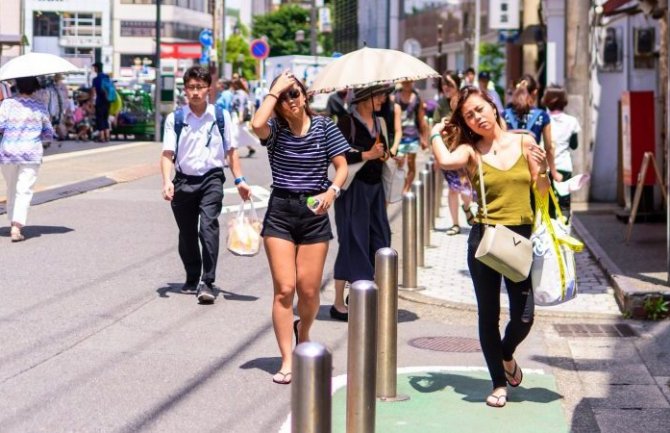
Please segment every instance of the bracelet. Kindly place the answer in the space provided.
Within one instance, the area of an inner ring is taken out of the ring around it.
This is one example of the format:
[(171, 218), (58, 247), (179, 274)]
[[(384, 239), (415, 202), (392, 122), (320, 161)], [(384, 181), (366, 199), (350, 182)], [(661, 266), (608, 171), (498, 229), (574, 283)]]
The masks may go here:
[(276, 99), (277, 100), (278, 100), (278, 96), (275, 95), (271, 93), (268, 93), (267, 96), (270, 96)]
[(243, 182), (246, 182), (246, 180), (244, 176), (243, 176), (236, 178), (234, 181), (234, 185), (236, 185), (236, 186)]
[(434, 138), (438, 137), (439, 138), (441, 139), (441, 135), (439, 134), (434, 134), (430, 136), (430, 140), (428, 141), (432, 142)]

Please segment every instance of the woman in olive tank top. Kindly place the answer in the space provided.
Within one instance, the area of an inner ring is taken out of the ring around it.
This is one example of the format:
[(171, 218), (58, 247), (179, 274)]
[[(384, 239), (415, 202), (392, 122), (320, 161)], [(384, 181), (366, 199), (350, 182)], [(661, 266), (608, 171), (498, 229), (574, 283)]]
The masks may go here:
[[(468, 86), (459, 91), (459, 101), (448, 123), (440, 122), (434, 126), (430, 140), (435, 157), (441, 168), (447, 170), (466, 169), (473, 184), (473, 190), (479, 192), (480, 181), (477, 166), (481, 162), (484, 180), (488, 217), (485, 223), (490, 225), (501, 224), (528, 238), (531, 234), (533, 219), (531, 204), (532, 185), (535, 184), (542, 195), (549, 189), (546, 154), (531, 135), (508, 133), (493, 101), (477, 88)], [(502, 339), (499, 331), (501, 274), (477, 260), (474, 256), (483, 234), (483, 213), (480, 209), (477, 220), (469, 235), (467, 260), (477, 299), (480, 343), (493, 384), (493, 390), (486, 400), (486, 404), (493, 407), (503, 407), (507, 401), (507, 385), (518, 387), (524, 377), (513, 356), (516, 349), (529, 333), (533, 322), (534, 306), (530, 277), (517, 284), (505, 278), (505, 285), (509, 296), (510, 319)], [(454, 143), (449, 151), (445, 142)]]

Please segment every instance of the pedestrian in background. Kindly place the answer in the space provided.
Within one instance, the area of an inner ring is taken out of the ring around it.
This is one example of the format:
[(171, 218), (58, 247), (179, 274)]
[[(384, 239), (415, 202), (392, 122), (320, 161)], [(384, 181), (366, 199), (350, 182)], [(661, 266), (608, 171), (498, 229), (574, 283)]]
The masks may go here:
[[(547, 169), (546, 153), (531, 136), (506, 132), (500, 115), (487, 93), (469, 85), (460, 91), (458, 103), (448, 123), (440, 122), (433, 127), (431, 141), (436, 160), (443, 169), (451, 170), (465, 168), (472, 181), (473, 187), (479, 190), (481, 181), (484, 181), (488, 216), (484, 218), (481, 201), (478, 214), (478, 223), (473, 226), (469, 236), (467, 259), (477, 301), (480, 343), (493, 384), (493, 391), (486, 399), (486, 404), (493, 407), (504, 407), (507, 401), (507, 384), (515, 388), (522, 383), (523, 374), (513, 355), (519, 344), (526, 338), (533, 324), (534, 304), (530, 277), (518, 283), (504, 278), (509, 299), (510, 319), (502, 339), (499, 331), (500, 311), (500, 288), (502, 275), (475, 258), (475, 254), (482, 237), (485, 225), (501, 224), (526, 238), (530, 237), (533, 221), (533, 211), (531, 207), (531, 189), (534, 183), (541, 194), (545, 194), (550, 186), (546, 175)], [(443, 139), (455, 136), (455, 141), (460, 144), (451, 152), (445, 145)], [(479, 176), (478, 164), (483, 172), (483, 180)]]
[(403, 192), (408, 192), (415, 177), (416, 173), (416, 155), (421, 147), (423, 149), (427, 148), (427, 138), (428, 128), (425, 117), (425, 110), (421, 99), (413, 87), (413, 81), (402, 82), (401, 90), (395, 93), (394, 100), (401, 108), (402, 137), (398, 151), (398, 156), (406, 159), (407, 165), (407, 172)]
[(47, 109), (44, 103), (34, 96), (40, 86), (36, 77), (16, 78), (16, 87), (19, 94), (13, 98), (3, 100), (0, 106), (0, 131), (2, 138), (0, 145), (0, 165), (7, 187), (7, 216), (10, 222), (10, 237), (12, 242), (24, 241), (25, 237), (22, 232), (22, 228), (26, 225), (28, 211), (33, 194), (32, 189), (36, 181), (39, 168), (42, 162), (43, 152), (43, 142), (53, 140), (54, 132)]
[(383, 137), (381, 123), (383, 118), (375, 115), (381, 108), (386, 98), (387, 90), (386, 86), (373, 86), (355, 90), (350, 114), (338, 120), (338, 126), (349, 143), (352, 149), (346, 154), (347, 164), (363, 163), (350, 185), (335, 204), (335, 215), (339, 247), (334, 268), (335, 290), (335, 301), (329, 312), (333, 319), (348, 321), (348, 313), (344, 300), (345, 283), (361, 280), (374, 280), (375, 268), (375, 254), (378, 249), (391, 246), (391, 232), (386, 210), (385, 195), (382, 180), (382, 173), (385, 158), (389, 158), (389, 148), (388, 137)]
[(472, 67), (468, 67), (465, 72), (463, 78), (462, 87), (469, 86), (476, 86), (475, 77), (476, 79), (476, 72), (474, 68)]
[(556, 170), (554, 159), (551, 125), (551, 120), (547, 112), (543, 109), (536, 107), (538, 91), (539, 90), (537, 81), (530, 74), (525, 74), (519, 80), (513, 93), (511, 102), (504, 112), (504, 119), (510, 132), (531, 134), (538, 144), (542, 143), (546, 152), (550, 171), (552, 178), (560, 182), (563, 178)]
[[(446, 234), (450, 236), (456, 235), (461, 233), (461, 229), (459, 219), (459, 195), (463, 203), (461, 206), (465, 214), (467, 223), (471, 225), (474, 223), (474, 216), (471, 209), (472, 199), (472, 193), (470, 185), (463, 170), (441, 170), (448, 185), (448, 204), (452, 225), (447, 229)], [(461, 79), (457, 73), (453, 71), (446, 71), (441, 78), (441, 85), (442, 95), (438, 102), (438, 106), (433, 118), (433, 124), (448, 121), (458, 101), (459, 90), (461, 87)], [(455, 142), (449, 144), (452, 149), (460, 143)]]
[[(216, 107), (207, 103), (207, 96), (211, 83), (211, 74), (201, 66), (193, 66), (186, 71), (183, 78), (188, 101), (188, 105), (181, 108), (182, 121), (181, 130), (177, 133), (177, 112), (170, 113), (165, 120), (163, 147), (160, 162), (163, 183), (162, 194), (164, 199), (171, 202), (171, 206), (179, 231), (179, 254), (186, 272), (186, 280), (181, 289), (181, 293), (196, 294), (199, 303), (211, 303), (215, 301), (214, 286), (219, 248), (219, 216), (222, 209), (225, 159), (228, 159), (239, 195), (244, 200), (250, 200), (251, 192), (242, 173), (236, 146), (230, 135), (231, 116), (227, 111), (222, 111), (225, 128), (223, 137), (217, 123)], [(177, 171), (171, 180), (173, 167)]]
[(490, 99), (494, 102), (499, 113), (504, 113), (504, 108), (502, 102), (498, 93), (495, 88), (495, 86), (491, 84), (491, 79), (489, 71), (481, 71), (478, 75), (478, 86), (482, 91), (487, 93)]
[(103, 67), (101, 62), (97, 62), (93, 64), (94, 71), (96, 75), (92, 82), (92, 96), (95, 102), (95, 127), (99, 134), (98, 141), (103, 142), (108, 142), (110, 139), (110, 131), (109, 116), (110, 102), (105, 90), (104, 91), (105, 82), (110, 80), (109, 76), (103, 72)]
[(231, 108), (233, 96), (231, 89), (231, 81), (223, 78), (217, 81), (217, 89), (219, 92), (215, 104), (225, 110), (231, 112)]
[(335, 123), (340, 118), (346, 116), (348, 113), (348, 109), (349, 105), (347, 102), (347, 98), (348, 90), (340, 90), (329, 95), (326, 106), (326, 115), (330, 116)]
[[(563, 111), (567, 104), (567, 93), (563, 87), (556, 85), (551, 85), (546, 89), (541, 103), (548, 109), (551, 120), (551, 136), (553, 141), (554, 159), (556, 169), (562, 181), (566, 181), (572, 177), (573, 169), (571, 154), (571, 150), (576, 150), (578, 146), (578, 135), (581, 131), (579, 123), (576, 117), (567, 114)], [(563, 196), (557, 193), (560, 208), (565, 216), (570, 216), (570, 194)], [(549, 203), (553, 208), (553, 201)]]
[(247, 157), (252, 157), (256, 151), (254, 147), (255, 140), (249, 139), (248, 123), (251, 119), (251, 105), (247, 88), (240, 78), (232, 81), (232, 85), (233, 95), (231, 105), (231, 109), (232, 115), (239, 129), (239, 136), (245, 138), (239, 144), (248, 147), (248, 152)]
[[(333, 237), (327, 212), (340, 192), (340, 188), (347, 176), (347, 165), (344, 155), (349, 149), (347, 142), (329, 117), (314, 115), (309, 106), (305, 86), (289, 71), (285, 71), (272, 82), (269, 92), (252, 120), (253, 130), (267, 148), (273, 181), (272, 190), (264, 220), (262, 234), (273, 280), (274, 296), (272, 308), (272, 320), (282, 360), (280, 369), (273, 377), (274, 383), (289, 384), (292, 377), (292, 328), (297, 343), (309, 340), (309, 333), (318, 311), (321, 282), (329, 242)], [(298, 296), (297, 311), (300, 319), (293, 321), (293, 300), (296, 292)], [(328, 180), (327, 171), (331, 161), (337, 171), (332, 182)], [(313, 196), (317, 201), (310, 210), (306, 201)]]

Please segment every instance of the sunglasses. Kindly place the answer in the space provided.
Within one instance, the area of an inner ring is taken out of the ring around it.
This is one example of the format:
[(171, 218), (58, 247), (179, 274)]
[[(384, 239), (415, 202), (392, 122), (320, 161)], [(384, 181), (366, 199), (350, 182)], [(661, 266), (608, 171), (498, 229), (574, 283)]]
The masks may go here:
[(295, 89), (291, 89), (287, 91), (282, 93), (279, 99), (280, 101), (284, 101), (289, 99), (294, 100), (300, 97), (301, 93), (299, 90)]

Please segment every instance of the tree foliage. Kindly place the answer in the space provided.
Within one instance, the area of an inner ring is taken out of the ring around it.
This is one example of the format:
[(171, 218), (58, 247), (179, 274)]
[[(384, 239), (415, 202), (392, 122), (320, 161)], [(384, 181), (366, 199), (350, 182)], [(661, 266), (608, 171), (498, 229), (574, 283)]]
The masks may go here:
[[(256, 61), (251, 55), (248, 42), (250, 33), (248, 28), (239, 22), (237, 33), (231, 35), (227, 38), (226, 45), (226, 63), (231, 63), (234, 73), (241, 69), (242, 74), (247, 80), (256, 79)], [(222, 48), (219, 42), (217, 48), (219, 59), (222, 54)], [(243, 58), (242, 62), (237, 60)]]
[(479, 55), (480, 53), (478, 71), (486, 71), (490, 73), (493, 82), (497, 83), (502, 76), (505, 68), (505, 54), (502, 45), (493, 43), (483, 42), (480, 44)]
[[(297, 5), (291, 4), (285, 4), (275, 11), (264, 15), (253, 16), (253, 29), (252, 34), (254, 38), (266, 37), (270, 48), (270, 56), (297, 55), (310, 55), (310, 15), (309, 11)], [(331, 34), (321, 34), (316, 38), (324, 50), (323, 55), (330, 55), (333, 46)], [(304, 31), (304, 40), (296, 43), (296, 33), (300, 30)]]

